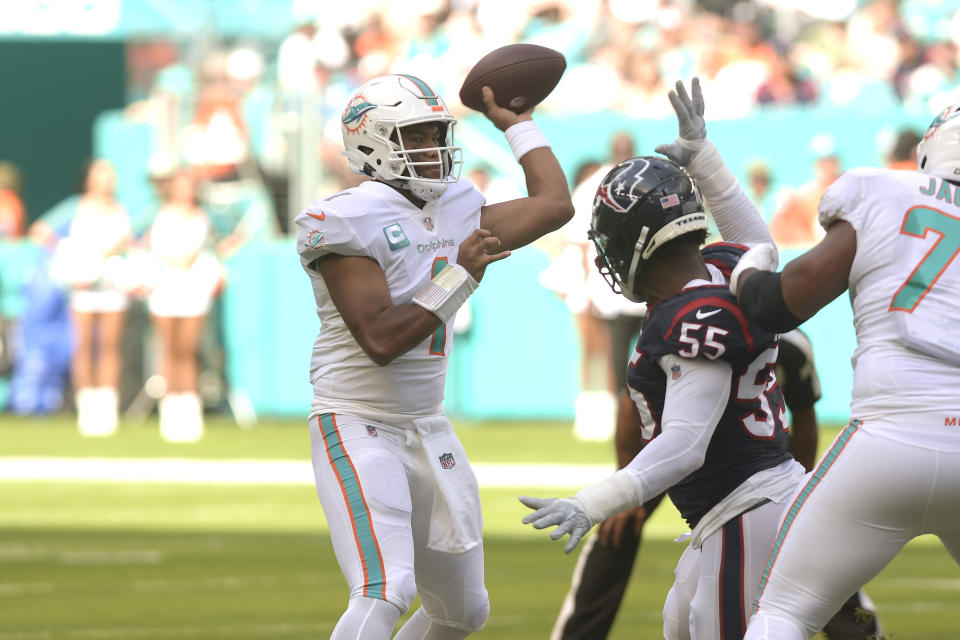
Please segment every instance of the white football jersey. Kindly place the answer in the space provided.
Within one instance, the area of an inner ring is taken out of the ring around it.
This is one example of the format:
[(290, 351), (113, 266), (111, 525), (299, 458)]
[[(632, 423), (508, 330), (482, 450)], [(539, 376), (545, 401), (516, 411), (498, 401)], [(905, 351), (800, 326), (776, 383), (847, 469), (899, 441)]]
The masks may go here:
[(419, 209), (391, 187), (373, 180), (313, 203), (297, 216), (297, 246), (302, 265), (311, 280), (321, 326), (312, 351), (311, 380), (314, 390), (312, 413), (343, 412), (393, 424), (406, 422), (415, 417), (443, 414), (442, 401), (449, 354), (452, 347), (452, 320), (414, 348), (382, 367), (375, 364), (362, 350), (346, 326), (314, 264), (317, 259), (328, 254), (370, 257), (382, 267), (395, 306), (410, 303), (416, 293), (449, 262), (456, 262), (460, 243), (478, 228), (484, 197), (465, 179), (450, 184), (442, 197)]
[(960, 187), (920, 172), (879, 169), (854, 169), (841, 176), (826, 192), (820, 203), (819, 219), (824, 229), (837, 220), (847, 220), (856, 230), (857, 252), (850, 271), (849, 290), (858, 344), (853, 357), (854, 375), (852, 416), (858, 418), (894, 413), (946, 410), (956, 412), (960, 404), (960, 302), (960, 260), (954, 260), (960, 250)]

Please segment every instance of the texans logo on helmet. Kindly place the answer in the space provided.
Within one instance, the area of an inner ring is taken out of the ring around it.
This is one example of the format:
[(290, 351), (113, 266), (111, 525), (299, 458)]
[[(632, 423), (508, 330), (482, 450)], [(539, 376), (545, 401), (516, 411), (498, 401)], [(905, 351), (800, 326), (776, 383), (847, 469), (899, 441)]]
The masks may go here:
[[(637, 158), (623, 163), (621, 171), (598, 189), (597, 197), (603, 200), (611, 209), (623, 213), (629, 211), (638, 200), (633, 194), (634, 189), (642, 180), (643, 174), (650, 165), (650, 162), (643, 158)], [(628, 188), (625, 180), (620, 177), (629, 173), (635, 170), (635, 180)], [(629, 197), (628, 203), (624, 205), (622, 200), (617, 197), (625, 195)]]

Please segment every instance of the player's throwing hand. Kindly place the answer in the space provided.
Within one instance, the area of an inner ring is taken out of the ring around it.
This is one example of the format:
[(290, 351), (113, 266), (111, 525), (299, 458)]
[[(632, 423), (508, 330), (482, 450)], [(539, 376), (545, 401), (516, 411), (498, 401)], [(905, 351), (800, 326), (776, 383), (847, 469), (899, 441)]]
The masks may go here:
[(484, 104), (486, 117), (501, 131), (505, 131), (511, 126), (521, 121), (532, 120), (532, 108), (518, 114), (511, 110), (497, 105), (493, 90), (489, 87), (483, 87), (481, 91)]

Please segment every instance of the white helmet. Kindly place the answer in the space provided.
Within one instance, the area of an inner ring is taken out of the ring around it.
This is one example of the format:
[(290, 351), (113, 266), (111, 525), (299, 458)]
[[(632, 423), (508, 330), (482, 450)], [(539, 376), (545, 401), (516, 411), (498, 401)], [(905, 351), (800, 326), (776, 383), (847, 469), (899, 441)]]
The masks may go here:
[[(423, 81), (413, 76), (397, 74), (378, 77), (367, 82), (357, 89), (349, 100), (341, 118), (341, 125), (346, 157), (352, 171), (410, 191), (415, 196), (427, 202), (442, 196), (448, 184), (457, 180), (462, 164), (461, 149), (453, 145), (453, 129), (456, 122), (439, 96)], [(402, 136), (397, 132), (398, 128), (425, 122), (439, 122), (442, 126), (443, 146), (408, 150), (404, 148)], [(426, 178), (419, 175), (416, 169), (440, 165), (441, 178)], [(433, 151), (437, 160), (422, 160)]]
[(928, 128), (917, 148), (918, 170), (924, 173), (946, 179), (955, 180), (960, 180), (960, 104), (955, 104), (946, 108), (936, 116)]

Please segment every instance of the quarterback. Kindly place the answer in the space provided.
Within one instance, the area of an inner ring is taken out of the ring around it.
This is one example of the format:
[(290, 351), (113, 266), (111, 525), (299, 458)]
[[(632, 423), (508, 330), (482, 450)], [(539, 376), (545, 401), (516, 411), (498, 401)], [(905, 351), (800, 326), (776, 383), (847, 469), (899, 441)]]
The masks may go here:
[(489, 206), (469, 181), (459, 179), (461, 149), (454, 144), (454, 121), (441, 98), (421, 79), (407, 75), (387, 75), (370, 80), (355, 91), (342, 113), (342, 131), (346, 156), (353, 171), (371, 178), (358, 186), (313, 202), (296, 219), (300, 260), (311, 281), (322, 326), (314, 344), (310, 375), (314, 391), (309, 424), (316, 484), (339, 564), (349, 586), (349, 603), (332, 634), (334, 640), (377, 640), (390, 638), (399, 617), (419, 595), (421, 606), (393, 637), (404, 640), (459, 640), (482, 628), (490, 609), (483, 576), (482, 521), (477, 483), (461, 445), (444, 413), (442, 402), (455, 313), (482, 281), (486, 266), (567, 222), (574, 213), (565, 177), (545, 138), (527, 112), (519, 114), (496, 106), (491, 89), (483, 88), (487, 118), (504, 133), (524, 172), (529, 196)]
[(846, 172), (824, 193), (819, 206), (819, 221), (827, 232), (820, 243), (776, 273), (764, 249), (747, 252), (734, 271), (731, 286), (748, 318), (771, 331), (789, 331), (847, 290), (858, 338), (853, 360), (851, 419), (790, 503), (760, 582), (758, 601), (745, 638), (799, 640), (811, 637), (851, 593), (878, 574), (910, 539), (925, 534), (936, 534), (954, 559), (960, 560), (960, 339), (960, 228), (960, 105), (952, 105), (935, 118), (918, 147), (918, 171), (858, 168)]

